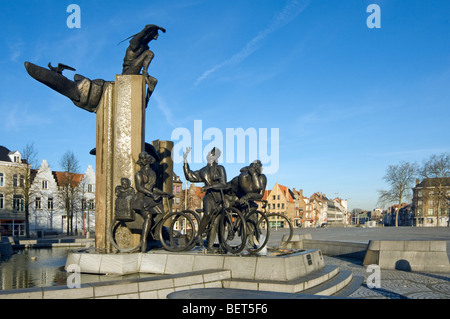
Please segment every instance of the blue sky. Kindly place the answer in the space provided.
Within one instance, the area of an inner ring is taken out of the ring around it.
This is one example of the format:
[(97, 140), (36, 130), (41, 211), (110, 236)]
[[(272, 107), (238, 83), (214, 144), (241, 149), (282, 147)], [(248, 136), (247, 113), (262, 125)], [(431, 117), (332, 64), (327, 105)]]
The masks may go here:
[[(156, 54), (148, 72), (159, 80), (148, 107), (146, 118), (146, 140), (168, 140), (178, 127), (194, 132), (194, 120), (201, 120), (203, 129), (218, 128), (225, 136), (226, 128), (279, 128), (279, 170), (268, 176), (268, 189), (276, 183), (303, 190), (306, 197), (317, 191), (348, 199), (350, 208), (372, 209), (376, 207), (378, 189), (387, 188), (382, 179), (387, 166), (402, 161), (423, 161), (431, 155), (449, 151), (450, 83), (450, 1), (358, 0), (230, 0), (226, 1), (212, 0), (86, 1), (4, 0), (0, 2), (1, 40), (0, 113), (2, 117), (0, 144), (12, 150), (22, 150), (27, 143), (34, 142), (40, 162), (46, 158), (54, 170), (60, 169), (59, 160), (68, 149), (79, 157), (82, 172), (96, 160), (88, 153), (95, 145), (95, 115), (75, 107), (69, 100), (34, 80), (26, 73), (23, 63), (29, 61), (42, 66), (61, 62), (76, 68), (76, 72), (92, 79), (114, 80), (114, 74), (120, 74), (127, 42), (117, 43), (138, 32), (147, 24), (157, 24), (168, 30), (149, 46)], [(368, 29), (366, 7), (375, 3), (381, 8), (381, 29)], [(66, 22), (68, 17), (67, 6), (73, 3), (81, 7), (81, 28), (68, 28)], [(246, 163), (225, 163), (229, 180), (238, 174), (239, 168), (254, 160), (246, 157)], [(175, 164), (175, 173), (182, 175), (182, 165)], [(66, 71), (65, 75), (72, 80), (74, 72)], [(205, 164), (192, 163), (192, 168), (199, 168)]]

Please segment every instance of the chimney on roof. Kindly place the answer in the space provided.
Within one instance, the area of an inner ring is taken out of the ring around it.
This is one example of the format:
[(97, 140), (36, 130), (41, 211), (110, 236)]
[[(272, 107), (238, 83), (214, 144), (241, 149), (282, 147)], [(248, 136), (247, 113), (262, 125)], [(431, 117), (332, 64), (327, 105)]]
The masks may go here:
[(420, 180), (418, 179), (416, 179), (416, 187), (420, 182)]

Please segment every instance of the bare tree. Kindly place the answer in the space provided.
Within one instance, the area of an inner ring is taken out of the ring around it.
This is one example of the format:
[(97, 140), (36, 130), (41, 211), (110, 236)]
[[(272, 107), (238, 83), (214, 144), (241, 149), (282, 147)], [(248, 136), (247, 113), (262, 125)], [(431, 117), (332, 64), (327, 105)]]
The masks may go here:
[(26, 238), (30, 236), (29, 226), (30, 212), (30, 202), (33, 195), (32, 185), (33, 177), (33, 167), (35, 167), (37, 163), (37, 152), (34, 146), (34, 143), (28, 143), (22, 151), (22, 159), (26, 161), (26, 164), (23, 169), (23, 174), (21, 174), (21, 179), (23, 175), (23, 185), (21, 185), (23, 190), (24, 201), (25, 219), (25, 232)]
[(448, 208), (447, 202), (449, 199), (448, 193), (444, 191), (444, 186), (449, 185), (450, 181), (450, 153), (444, 153), (437, 155), (432, 155), (429, 159), (424, 162), (422, 168), (421, 166), (420, 172), (423, 178), (428, 179), (428, 185), (434, 188), (433, 195), (434, 208), (436, 212), (437, 218), (437, 226), (440, 226), (440, 220), (441, 210)]
[(398, 209), (396, 213), (395, 222), (395, 226), (398, 227), (398, 217), (402, 202), (410, 198), (413, 184), (417, 175), (418, 169), (417, 164), (415, 163), (406, 162), (402, 161), (397, 165), (389, 165), (383, 178), (384, 181), (390, 185), (389, 190), (379, 190), (379, 197), (378, 201), (382, 204), (391, 204), (398, 203)]
[(68, 151), (64, 153), (60, 161), (60, 165), (63, 170), (63, 174), (59, 176), (59, 181), (60, 187), (59, 192), (59, 196), (64, 207), (66, 213), (67, 227), (67, 235), (73, 235), (73, 216), (74, 212), (77, 208), (78, 201), (79, 197), (79, 166), (79, 161), (76, 157), (72, 151)]

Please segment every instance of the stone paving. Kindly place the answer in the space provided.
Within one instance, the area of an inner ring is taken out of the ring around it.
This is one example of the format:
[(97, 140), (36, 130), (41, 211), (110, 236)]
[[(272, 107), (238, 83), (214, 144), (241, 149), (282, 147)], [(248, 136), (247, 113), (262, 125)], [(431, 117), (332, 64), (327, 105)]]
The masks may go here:
[(367, 272), (367, 267), (363, 266), (361, 261), (352, 259), (347, 259), (324, 256), (326, 264), (338, 265), (343, 270), (348, 270), (352, 271), (353, 275), (364, 277), (363, 285), (349, 296), (351, 298), (374, 299), (450, 299), (450, 273), (430, 273), (408, 272), (396, 270), (388, 270), (380, 269), (381, 281), (380, 288), (369, 288), (366, 283), (368, 277), (372, 272)]
[[(387, 270), (381, 269), (381, 288), (369, 289), (366, 283), (366, 279), (372, 273), (367, 271), (366, 267), (362, 265), (362, 261), (350, 259), (345, 259), (327, 256), (324, 256), (326, 264), (338, 265), (342, 270), (351, 270), (354, 276), (360, 276), (364, 277), (364, 283), (360, 288), (350, 295), (350, 297), (368, 299), (450, 299), (450, 273), (429, 273), (409, 272), (397, 270)], [(369, 240), (442, 240), (447, 242), (447, 251), (450, 260), (450, 228), (446, 227), (434, 228), (400, 227), (379, 227), (373, 228), (353, 227), (341, 228), (301, 228), (295, 229), (294, 233), (299, 234), (312, 234), (312, 239), (323, 240), (350, 241), (359, 242), (369, 242)], [(279, 241), (286, 232), (284, 229), (280, 231), (271, 233), (271, 240), (274, 245)]]

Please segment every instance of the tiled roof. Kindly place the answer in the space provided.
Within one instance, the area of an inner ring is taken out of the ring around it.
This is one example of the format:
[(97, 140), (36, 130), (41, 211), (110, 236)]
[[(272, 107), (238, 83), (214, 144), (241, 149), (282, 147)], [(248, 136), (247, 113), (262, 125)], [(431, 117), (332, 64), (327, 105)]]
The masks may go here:
[[(415, 186), (418, 187), (435, 187), (439, 185), (439, 179), (437, 178), (426, 178), (420, 183)], [(445, 186), (450, 186), (450, 177), (445, 177), (447, 178), (442, 178), (442, 185)]]
[(279, 187), (285, 197), (288, 202), (294, 202), (294, 195), (290, 189), (288, 187), (278, 184)]
[[(64, 186), (66, 185), (68, 181), (67, 172), (60, 172), (52, 171), (52, 173), (56, 181), (58, 186)], [(82, 180), (84, 176), (85, 175), (81, 174), (74, 173), (73, 176), (72, 183), (74, 187), (78, 186)]]
[(0, 161), (11, 162), (11, 160), (9, 156), (8, 155), (11, 151), (5, 147), (0, 145)]

